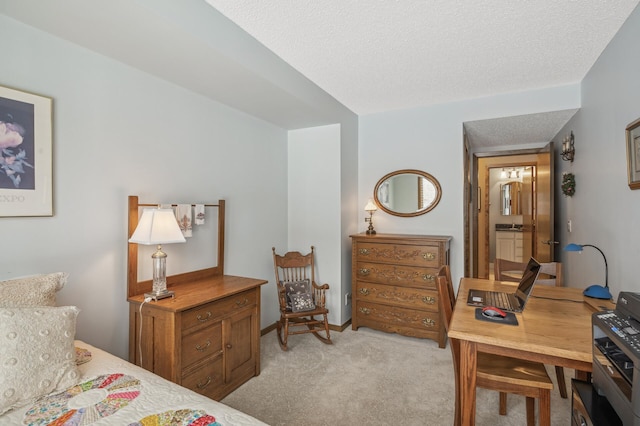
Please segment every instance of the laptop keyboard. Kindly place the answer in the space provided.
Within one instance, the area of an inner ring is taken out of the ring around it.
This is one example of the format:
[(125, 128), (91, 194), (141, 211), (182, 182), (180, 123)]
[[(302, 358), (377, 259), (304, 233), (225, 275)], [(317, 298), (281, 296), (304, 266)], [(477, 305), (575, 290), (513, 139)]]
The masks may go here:
[(502, 309), (513, 310), (513, 307), (509, 298), (507, 294), (503, 292), (487, 291), (485, 305), (490, 305)]

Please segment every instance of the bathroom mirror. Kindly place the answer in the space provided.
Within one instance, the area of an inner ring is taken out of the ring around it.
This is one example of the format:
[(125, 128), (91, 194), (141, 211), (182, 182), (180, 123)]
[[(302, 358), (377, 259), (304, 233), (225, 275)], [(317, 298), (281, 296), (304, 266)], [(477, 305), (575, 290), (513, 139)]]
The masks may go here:
[(441, 188), (439, 182), (431, 175), (423, 171), (410, 169), (406, 169), (389, 173), (380, 179), (376, 185), (374, 191), (374, 198), (377, 205), (380, 209), (394, 216), (409, 217), (418, 216), (428, 212), (435, 208), (441, 197)]
[(501, 215), (521, 215), (521, 183), (516, 181), (504, 183), (500, 186), (501, 201)]

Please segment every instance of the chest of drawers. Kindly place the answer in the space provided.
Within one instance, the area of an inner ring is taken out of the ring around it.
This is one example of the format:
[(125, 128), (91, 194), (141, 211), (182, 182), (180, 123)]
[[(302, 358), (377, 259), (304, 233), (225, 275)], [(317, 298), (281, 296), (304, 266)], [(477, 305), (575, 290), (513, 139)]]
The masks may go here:
[(360, 234), (352, 236), (352, 329), (356, 330), (362, 326), (418, 338), (429, 338), (437, 341), (441, 348), (445, 347), (446, 336), (438, 306), (438, 295), (435, 281), (440, 267), (449, 263), (449, 248), (451, 237), (447, 236), (404, 235), (398, 234), (379, 234), (373, 235)]

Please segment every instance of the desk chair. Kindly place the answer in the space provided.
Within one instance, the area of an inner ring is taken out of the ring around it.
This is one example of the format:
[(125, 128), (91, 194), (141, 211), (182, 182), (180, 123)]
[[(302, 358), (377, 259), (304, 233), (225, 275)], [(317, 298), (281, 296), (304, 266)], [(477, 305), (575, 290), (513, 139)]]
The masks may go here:
[[(495, 279), (499, 281), (519, 281), (526, 267), (526, 263), (510, 261), (510, 260), (496, 258), (494, 264), (494, 269)], [(559, 262), (550, 262), (548, 263), (541, 263), (540, 273), (535, 285), (547, 285), (562, 286), (562, 264)], [(567, 386), (565, 380), (565, 376), (563, 367), (555, 366), (558, 389), (562, 398), (567, 398)]]
[(315, 279), (314, 247), (311, 245), (311, 252), (303, 256), (300, 252), (288, 252), (283, 255), (276, 254), (275, 247), (272, 248), (276, 282), (280, 312), (280, 318), (277, 324), (277, 335), (280, 346), (283, 351), (288, 351), (287, 343), (289, 335), (311, 333), (325, 344), (332, 344), (327, 316), (329, 311), (325, 306), (325, 293), (329, 288), (329, 284), (317, 285)]
[[(500, 392), (499, 405), (499, 411), (500, 415), (506, 415), (506, 396), (508, 392), (525, 396), (526, 400), (527, 426), (535, 426), (535, 399), (539, 399), (539, 424), (544, 425), (550, 425), (550, 395), (553, 385), (543, 364), (509, 357), (478, 352), (477, 365), (477, 387)], [(440, 270), (437, 277), (438, 300), (443, 322), (448, 333), (456, 297), (452, 298), (453, 286), (450, 277), (449, 265), (445, 265)], [(460, 371), (460, 344), (458, 340), (449, 338), (453, 359), (455, 379), (455, 403), (454, 426), (459, 426), (461, 422), (459, 381)]]

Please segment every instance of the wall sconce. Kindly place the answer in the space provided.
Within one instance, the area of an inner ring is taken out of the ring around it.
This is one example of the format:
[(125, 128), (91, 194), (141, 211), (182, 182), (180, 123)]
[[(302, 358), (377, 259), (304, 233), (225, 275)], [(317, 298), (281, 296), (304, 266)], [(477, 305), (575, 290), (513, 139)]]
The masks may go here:
[(162, 250), (161, 244), (178, 243), (186, 242), (172, 209), (159, 209), (144, 209), (139, 222), (133, 234), (129, 240), (130, 243), (136, 243), (146, 245), (157, 245), (157, 251), (152, 255), (153, 263), (153, 284), (151, 293), (145, 293), (145, 298), (150, 298), (157, 301), (157, 300), (173, 296), (175, 292), (167, 290), (166, 279), (166, 260), (167, 256)]
[(578, 245), (580, 244), (569, 243), (564, 249), (565, 251), (578, 252), (582, 253), (583, 247), (590, 247), (594, 248), (600, 252), (603, 257), (605, 265), (605, 287), (595, 284), (588, 287), (584, 290), (583, 294), (586, 296), (595, 298), (600, 299), (611, 299), (612, 297), (608, 287), (608, 267), (606, 258), (602, 250), (595, 246), (590, 244)]
[(573, 162), (574, 157), (575, 153), (574, 140), (574, 135), (571, 130), (570, 135), (565, 136), (562, 144), (562, 148), (561, 155), (563, 160)]
[(370, 215), (369, 218), (365, 218), (365, 222), (369, 223), (368, 229), (366, 230), (366, 234), (369, 235), (374, 235), (377, 233), (374, 229), (372, 221), (372, 217), (373, 213), (377, 210), (377, 208), (373, 201), (370, 198), (364, 209), (369, 212)]

